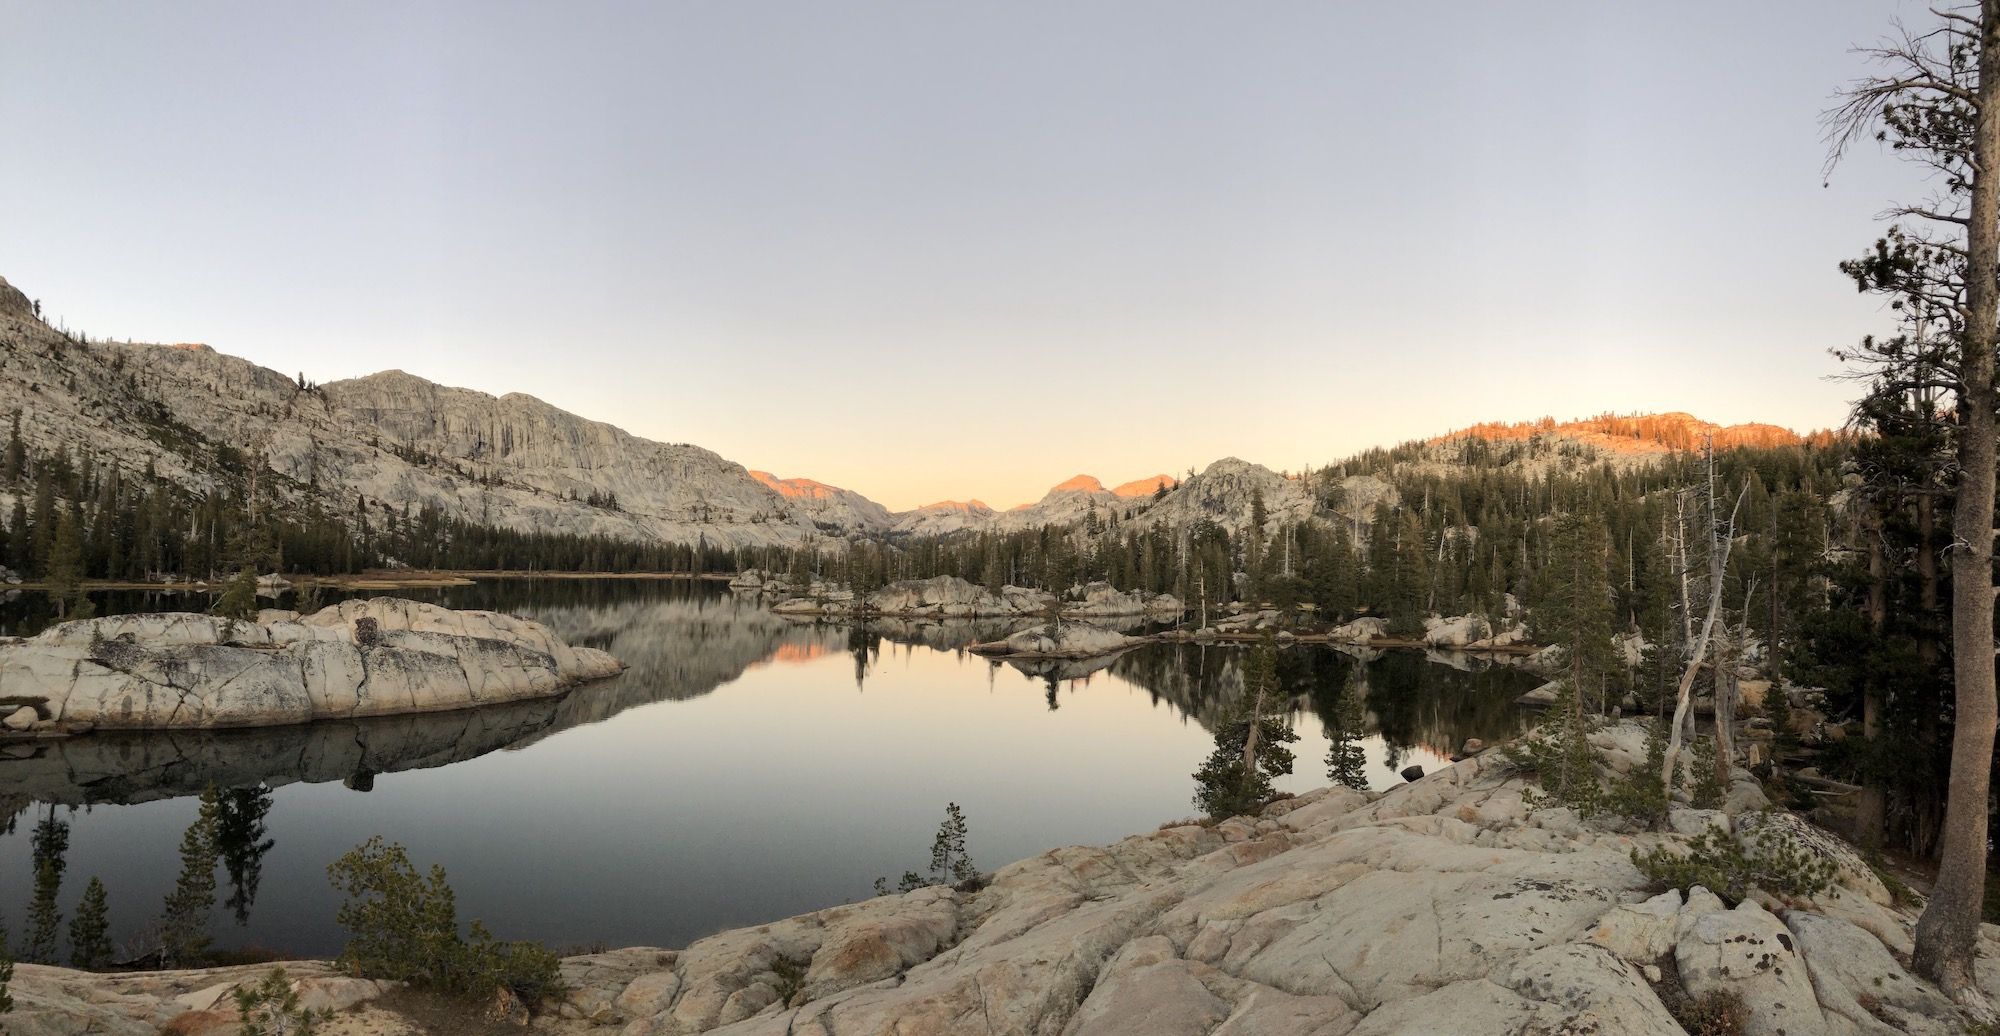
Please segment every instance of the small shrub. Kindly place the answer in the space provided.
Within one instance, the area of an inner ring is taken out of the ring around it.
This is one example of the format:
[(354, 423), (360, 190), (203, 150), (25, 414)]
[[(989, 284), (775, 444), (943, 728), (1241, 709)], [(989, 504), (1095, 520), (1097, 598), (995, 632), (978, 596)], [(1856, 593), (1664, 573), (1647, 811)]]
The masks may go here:
[(1661, 779), (1667, 742), (1664, 725), (1657, 722), (1647, 722), (1646, 763), (1612, 780), (1602, 799), (1603, 811), (1626, 819), (1644, 829), (1657, 829), (1668, 815), (1669, 800)]
[(787, 956), (780, 956), (771, 965), (772, 972), (776, 979), (775, 989), (777, 993), (779, 1003), (789, 1005), (803, 987), (805, 976), (810, 966), (810, 959)]
[(471, 924), (470, 939), (459, 936), (454, 894), (441, 867), (433, 866), (426, 876), (418, 873), (401, 845), (386, 843), (376, 835), (328, 867), (331, 883), (349, 897), (336, 916), (352, 936), (340, 959), (353, 972), (364, 977), (406, 982), (467, 996), (489, 996), (502, 987), (532, 1006), (563, 992), (557, 956), (537, 942), (496, 940), (478, 921)]
[(1816, 856), (1768, 824), (1756, 830), (1747, 853), (1732, 835), (1712, 829), (1689, 841), (1686, 853), (1678, 853), (1670, 846), (1660, 846), (1645, 852), (1634, 849), (1630, 855), (1636, 868), (1662, 886), (1685, 891), (1699, 884), (1733, 905), (1742, 901), (1755, 888), (1777, 896), (1804, 898), (1816, 895), (1831, 887), (1835, 869), (1833, 862)]
[(1780, 682), (1775, 681), (1766, 691), (1764, 711), (1773, 728), (1772, 752), (1774, 759), (1780, 753), (1797, 747), (1797, 735), (1791, 731), (1792, 715), (1789, 693)]
[(241, 1025), (241, 1036), (311, 1036), (318, 1024), (331, 1019), (333, 1011), (303, 1008), (288, 976), (282, 967), (276, 967), (256, 986), (240, 987), (234, 991)]
[(1682, 996), (1668, 1003), (1669, 1010), (1690, 1036), (1742, 1036), (1750, 1012), (1738, 993), (1719, 989), (1710, 991), (1699, 997)]
[(502, 941), (495, 939), (480, 922), (474, 920), (466, 947), (461, 992), (484, 998), (501, 989), (509, 991), (524, 1004), (533, 1005), (560, 998), (567, 988), (560, 975), (560, 957), (540, 943), (528, 940)]
[(1690, 747), (1693, 775), (1692, 785), (1688, 788), (1691, 804), (1697, 809), (1718, 809), (1724, 806), (1726, 789), (1722, 785), (1717, 766), (1717, 747), (1713, 738), (1696, 737)]
[(258, 611), (257, 592), (257, 578), (253, 569), (245, 567), (223, 585), (222, 592), (212, 609), (214, 614), (233, 620), (247, 620), (255, 618)]
[(1596, 751), (1587, 739), (1595, 721), (1578, 708), (1574, 689), (1564, 680), (1548, 715), (1532, 736), (1517, 740), (1505, 749), (1507, 761), (1537, 775), (1541, 787), (1528, 789), (1522, 800), (1531, 810), (1554, 806), (1569, 807), (1585, 818), (1604, 811), (1604, 791), (1598, 780)]
[(377, 835), (328, 867), (331, 883), (350, 898), (337, 913), (337, 921), (350, 932), (351, 938), (342, 954), (342, 962), (359, 974), (376, 979), (445, 985), (460, 954), (454, 898), (442, 868), (434, 866), (427, 879), (417, 873), (401, 845), (387, 844)]
[[(1895, 906), (1913, 906), (1921, 899), (1915, 891), (1889, 868), (1879, 851), (1871, 851), (1866, 855), (1865, 860), (1871, 870), (1889, 893)], [(1989, 876), (1988, 888), (1993, 882)]]

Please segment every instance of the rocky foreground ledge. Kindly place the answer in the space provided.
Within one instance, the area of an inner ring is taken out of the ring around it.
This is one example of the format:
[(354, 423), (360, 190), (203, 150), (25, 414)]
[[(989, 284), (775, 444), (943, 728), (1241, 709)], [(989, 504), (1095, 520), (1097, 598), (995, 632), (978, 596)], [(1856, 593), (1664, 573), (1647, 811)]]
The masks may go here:
[(580, 682), (617, 674), (621, 664), (603, 651), (568, 645), (540, 623), (492, 612), (453, 610), (405, 599), (350, 600), (302, 617), (297, 612), (263, 611), (254, 622), (193, 613), (132, 614), (62, 623), (32, 638), (0, 638), (0, 724), (17, 733), (78, 733), (90, 730), (184, 729), (288, 725), (324, 719), (445, 711), (556, 695)]
[[(937, 886), (708, 937), (681, 951), (637, 947), (564, 960), (569, 997), (529, 1023), (536, 1032), (632, 1036), (917, 1034), (1111, 1036), (1358, 1036), (1529, 1033), (1676, 1035), (1684, 1031), (1667, 1002), (1734, 992), (1747, 1010), (1744, 1033), (1794, 1036), (1977, 1032), (1939, 992), (1905, 971), (1913, 920), (1853, 850), (1787, 814), (1761, 814), (1754, 782), (1731, 789), (1732, 813), (1674, 807), (1667, 833), (1624, 833), (1523, 803), (1524, 780), (1491, 751), (1375, 797), (1337, 788), (1276, 802), (1259, 817), (1169, 826), (1101, 848), (1063, 848), (1003, 868), (976, 894)], [(108, 977), (25, 965), (16, 974), (10, 1032), (92, 1032), (217, 1031), (228, 1019), (204, 1008), (256, 972), (241, 970)], [(1784, 903), (1754, 895), (1732, 909), (1706, 890), (1660, 891), (1633, 867), (1628, 853), (1716, 828), (1741, 832), (1779, 822), (1837, 865), (1836, 886), (1810, 901)], [(1643, 764), (1643, 734), (1629, 724), (1593, 736), (1612, 770)], [(289, 965), (319, 996), (366, 997), (368, 984), (330, 985), (323, 965)], [(1977, 968), (1982, 988), (2000, 992), (2000, 930), (1986, 927)]]

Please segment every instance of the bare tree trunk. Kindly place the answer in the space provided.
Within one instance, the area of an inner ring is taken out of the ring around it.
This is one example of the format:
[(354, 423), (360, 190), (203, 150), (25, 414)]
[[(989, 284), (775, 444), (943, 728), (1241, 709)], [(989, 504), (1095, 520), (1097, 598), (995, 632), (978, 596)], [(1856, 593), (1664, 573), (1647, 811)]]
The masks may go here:
[(1692, 604), (1689, 586), (1690, 562), (1688, 557), (1685, 512), (1685, 494), (1677, 492), (1675, 497), (1676, 509), (1676, 549), (1678, 554), (1677, 565), (1680, 574), (1679, 585), (1684, 644), (1689, 643), (1694, 639), (1692, 627)]
[(1755, 588), (1753, 579), (1745, 592), (1742, 622), (1733, 636), (1727, 632), (1720, 640), (1714, 680), (1715, 696), (1714, 735), (1716, 739), (1715, 771), (1719, 786), (1726, 790), (1733, 779), (1735, 764), (1734, 727), (1741, 691), (1737, 666), (1750, 641), (1751, 602)]
[(1246, 736), (1243, 761), (1246, 780), (1253, 778), (1257, 772), (1257, 758), (1261, 729), (1262, 709), (1264, 701), (1264, 688), (1260, 680), (1253, 699), (1249, 729)]
[(1708, 609), (1678, 688), (1676, 708), (1662, 769), (1663, 786), (1670, 797), (1673, 785), (1672, 779), (1683, 747), (1683, 731), (1688, 728), (1693, 685), (1709, 649), (1716, 624), (1721, 613), (1727, 560), (1733, 546), (1736, 517), (1745, 494), (1740, 493), (1726, 526), (1718, 537), (1715, 525), (1717, 510), (1712, 442), (1709, 449), (1708, 478), (1709, 509), (1707, 516), (1711, 540), (1708, 561), (1710, 588)]
[(1983, 1004), (1972, 972), (1985, 889), (1990, 775), (1993, 759), (1996, 717), (1993, 554), (1996, 447), (1995, 322), (2000, 300), (1996, 295), (1996, 269), (2000, 269), (2000, 121), (2000, 0), (1981, 0), (1979, 66), (1967, 246), (1967, 308), (1959, 366), (1963, 426), (1958, 445), (1960, 473), (1954, 501), (1954, 540), (1951, 559), (1955, 726), (1938, 879), (1915, 931), (1914, 969), (1960, 1002)]

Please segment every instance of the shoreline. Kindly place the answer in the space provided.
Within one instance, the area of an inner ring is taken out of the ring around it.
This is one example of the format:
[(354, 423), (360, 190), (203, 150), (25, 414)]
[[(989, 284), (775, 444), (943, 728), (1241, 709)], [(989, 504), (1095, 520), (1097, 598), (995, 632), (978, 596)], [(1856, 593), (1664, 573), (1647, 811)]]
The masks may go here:
[[(524, 1033), (599, 1036), (725, 1031), (753, 1036), (901, 1031), (1126, 1033), (1164, 1007), (1195, 1012), (1207, 1028), (1237, 1017), (1265, 1032), (1607, 1031), (1680, 1034), (1683, 997), (1730, 996), (1817, 1033), (1869, 1016), (1857, 999), (1892, 989), (1919, 1031), (1958, 1031), (1966, 1017), (1902, 965), (1914, 912), (1843, 839), (1771, 806), (1753, 775), (1739, 770), (1719, 810), (1673, 800), (1658, 827), (1641, 829), (1533, 801), (1528, 778), (1492, 748), (1381, 792), (1322, 786), (1230, 819), (1168, 822), (1107, 844), (1063, 846), (1009, 863), (973, 882), (835, 904), (774, 921), (722, 930), (678, 948), (634, 945), (561, 957), (563, 991), (513, 1018)], [(307, 959), (179, 971), (94, 973), (22, 964), (13, 979), (21, 1021), (98, 1018), (110, 1036), (202, 1031), (235, 1021), (227, 995), (283, 964), (302, 998), (337, 1009), (347, 1025), (409, 1020), (383, 984)], [(1716, 830), (1740, 840), (1770, 825), (1791, 845), (1831, 861), (1824, 892), (1751, 891), (1732, 904), (1699, 885), (1679, 887), (1642, 872), (1635, 862), (1646, 850), (1688, 852), (1695, 836)], [(1644, 730), (1622, 721), (1597, 730), (1589, 743), (1605, 780), (1644, 764)], [(1982, 952), (2000, 948), (1982, 932)]]
[[(323, 576), (279, 574), (294, 588), (323, 587), (351, 591), (446, 588), (472, 585), (481, 580), (583, 580), (732, 582), (741, 573), (563, 571), (493, 569), (371, 569), (356, 573)], [(1281, 628), (1268, 632), (1280, 635), (1280, 644), (1318, 644), (1383, 650), (1404, 649), (1431, 649), (1489, 657), (1529, 657), (1546, 647), (1529, 641), (1477, 647), (1433, 645), (1420, 638), (1384, 636), (1362, 641), (1333, 637), (1328, 633)], [(774, 613), (809, 619), (860, 622), (881, 618), (914, 621), (1032, 620), (1039, 615), (1019, 612), (976, 612), (957, 616), (924, 609), (868, 610), (802, 607)], [(152, 591), (194, 593), (220, 593), (223, 583), (202, 581), (84, 580), (83, 591)], [(1192, 630), (1172, 629), (1135, 635), (1135, 639), (1155, 643), (1257, 643), (1268, 633), (1231, 630), (1202, 634)], [(1090, 624), (1097, 620), (1146, 619), (1165, 622), (1168, 614), (1160, 609), (1109, 613), (1064, 613), (1063, 618)], [(1, 585), (0, 590), (49, 592), (50, 584), (40, 580)]]
[[(415, 588), (437, 588), (472, 585), (480, 579), (497, 580), (657, 580), (724, 581), (734, 577), (724, 573), (650, 572), (593, 572), (477, 569), (473, 570), (365, 570), (359, 573), (328, 575), (280, 574), (293, 588), (316, 586), (348, 590)], [(80, 587), (85, 591), (143, 591), (150, 590), (198, 593), (219, 592), (225, 583), (204, 581), (83, 580)], [(34, 580), (0, 586), (0, 590), (47, 591), (52, 588), (46, 581)]]

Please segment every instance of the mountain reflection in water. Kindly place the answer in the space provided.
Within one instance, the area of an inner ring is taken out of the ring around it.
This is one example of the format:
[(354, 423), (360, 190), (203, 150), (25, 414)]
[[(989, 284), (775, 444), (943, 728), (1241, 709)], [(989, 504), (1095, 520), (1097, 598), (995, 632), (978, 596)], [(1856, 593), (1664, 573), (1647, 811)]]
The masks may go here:
[[(34, 830), (65, 824), (65, 913), (93, 874), (110, 888), (114, 934), (122, 939), (156, 914), (177, 865), (177, 843), (202, 788), (223, 789), (232, 823), (217, 944), (327, 955), (341, 946), (324, 865), (373, 833), (407, 845), (416, 861), (448, 868), (464, 918), (480, 918), (501, 935), (578, 943), (678, 945), (720, 928), (765, 921), (867, 895), (872, 878), (918, 865), (947, 799), (966, 807), (975, 861), (989, 868), (1060, 845), (1106, 842), (1191, 813), (1192, 772), (1213, 745), (1206, 728), (1243, 696), (1242, 646), (1153, 645), (1090, 661), (987, 661), (963, 649), (1034, 624), (1035, 620), (835, 622), (773, 615), (756, 600), (701, 581), (497, 580), (403, 594), (453, 607), (497, 609), (540, 619), (570, 641), (610, 650), (629, 670), (556, 699), (470, 711), (246, 731), (91, 737), (0, 746), (0, 804), (15, 820), (0, 838), (0, 916), (22, 917), (31, 889)], [(1323, 721), (1351, 680), (1367, 705), (1369, 775), (1385, 787), (1409, 761), (1432, 767), (1468, 737), (1505, 738), (1525, 721), (1511, 702), (1533, 678), (1473, 661), (1295, 646), (1279, 652), (1279, 673), (1302, 735), (1288, 791), (1322, 785)], [(95, 594), (100, 611), (204, 607), (199, 595)], [(47, 613), (31, 593), (0, 603), (0, 627), (23, 633)]]

